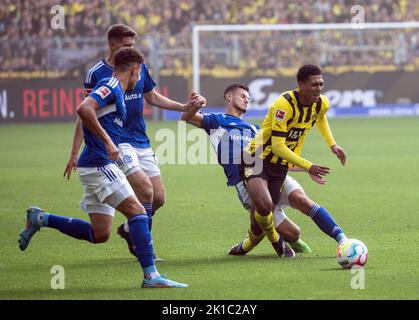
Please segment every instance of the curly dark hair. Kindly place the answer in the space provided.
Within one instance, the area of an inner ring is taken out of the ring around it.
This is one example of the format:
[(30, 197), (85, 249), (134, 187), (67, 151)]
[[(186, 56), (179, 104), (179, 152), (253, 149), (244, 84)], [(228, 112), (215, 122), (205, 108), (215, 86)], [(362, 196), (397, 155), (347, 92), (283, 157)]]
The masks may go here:
[(114, 66), (115, 70), (119, 70), (124, 69), (130, 66), (134, 63), (137, 63), (141, 65), (144, 61), (144, 58), (142, 54), (138, 51), (134, 49), (130, 48), (123, 48), (119, 50), (118, 50), (115, 56), (114, 61)]
[(321, 75), (322, 73), (321, 68), (316, 65), (308, 64), (301, 67), (300, 67), (297, 74), (297, 78), (298, 82), (303, 82), (307, 81), (310, 77), (310, 76), (317, 75)]

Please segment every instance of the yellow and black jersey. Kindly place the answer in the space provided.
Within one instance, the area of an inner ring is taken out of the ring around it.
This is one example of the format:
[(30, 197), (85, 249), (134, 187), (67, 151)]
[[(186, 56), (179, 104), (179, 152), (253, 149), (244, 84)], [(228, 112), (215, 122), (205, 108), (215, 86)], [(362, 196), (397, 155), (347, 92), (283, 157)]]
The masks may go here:
[(302, 146), (309, 130), (316, 124), (321, 134), (330, 147), (335, 144), (327, 119), (325, 115), (329, 107), (329, 102), (326, 96), (320, 95), (319, 99), (314, 104), (307, 106), (302, 106), (299, 102), (299, 89), (285, 92), (271, 105), (259, 132), (244, 150), (252, 156), (257, 156), (264, 159), (264, 161), (283, 166), (287, 165), (290, 166), (296, 165), (306, 170), (310, 169), (312, 163), (300, 157)]

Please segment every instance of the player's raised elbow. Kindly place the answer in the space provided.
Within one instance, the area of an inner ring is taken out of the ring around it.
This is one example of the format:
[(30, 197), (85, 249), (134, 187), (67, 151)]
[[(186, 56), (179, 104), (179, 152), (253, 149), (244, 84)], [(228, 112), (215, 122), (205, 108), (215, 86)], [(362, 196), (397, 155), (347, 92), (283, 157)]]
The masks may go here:
[(76, 111), (79, 117), (82, 119), (85, 117), (87, 109), (88, 108), (84, 101), (76, 108)]
[(181, 120), (186, 122), (189, 123), (190, 123), (191, 117), (186, 114), (188, 113), (182, 113), (181, 118)]
[(76, 108), (76, 112), (81, 119), (85, 118), (92, 110), (95, 111), (96, 107), (93, 101), (95, 100), (88, 98), (87, 98), (82, 101), (82, 103)]

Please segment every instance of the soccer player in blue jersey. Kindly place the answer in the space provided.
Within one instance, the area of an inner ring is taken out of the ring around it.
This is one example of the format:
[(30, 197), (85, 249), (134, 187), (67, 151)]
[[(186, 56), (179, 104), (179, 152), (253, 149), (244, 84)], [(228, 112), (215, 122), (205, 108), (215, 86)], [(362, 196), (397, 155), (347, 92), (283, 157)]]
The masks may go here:
[[(152, 218), (156, 210), (162, 206), (165, 200), (164, 186), (156, 156), (151, 148), (149, 139), (146, 133), (146, 126), (143, 116), (143, 96), (149, 104), (160, 108), (177, 111), (186, 111), (191, 105), (192, 99), (204, 99), (196, 94), (191, 95), (190, 99), (186, 105), (169, 99), (158, 93), (154, 88), (156, 84), (151, 77), (146, 64), (142, 64), (139, 77), (135, 87), (129, 92), (125, 93), (125, 101), (127, 109), (127, 118), (118, 147), (122, 158), (116, 162), (126, 176), (137, 196), (146, 209), (149, 218), (150, 230), (152, 229)], [(84, 86), (87, 94), (102, 78), (112, 75), (113, 70), (113, 58), (117, 50), (124, 47), (133, 48), (136, 41), (136, 32), (126, 25), (118, 24), (110, 27), (108, 31), (109, 56), (96, 64), (87, 72), (84, 82)], [(83, 138), (80, 121), (77, 121), (70, 159), (63, 174), (69, 178), (76, 166), (78, 154)], [(127, 241), (130, 252), (135, 255), (130, 239), (128, 223), (118, 226), (118, 234)], [(155, 261), (164, 261), (155, 254)]]
[[(240, 167), (242, 150), (252, 139), (259, 129), (253, 124), (242, 119), (242, 115), (247, 111), (247, 106), (250, 100), (248, 87), (244, 84), (236, 83), (227, 87), (224, 93), (225, 113), (214, 113), (210, 114), (198, 113), (199, 107), (194, 108), (187, 112), (182, 114), (182, 119), (193, 125), (204, 129), (210, 135), (210, 139), (218, 158), (218, 162), (223, 166), (224, 172), (228, 180), (227, 186), (235, 186), (239, 198), (244, 208), (250, 212), (252, 203), (244, 185), (243, 176)], [(291, 177), (286, 176), (279, 201), (276, 205), (274, 212), (274, 220), (277, 232), (286, 240), (296, 252), (311, 252), (310, 248), (299, 238), (300, 232), (299, 227), (285, 215), (284, 208), (289, 207), (295, 208), (304, 214), (311, 216), (314, 208), (322, 208), (308, 197), (299, 183)], [(246, 239), (231, 249), (229, 255), (244, 255), (254, 248), (264, 237), (264, 233), (257, 223), (252, 213), (251, 222)], [(314, 221), (322, 231), (329, 235), (321, 222), (312, 217)], [(310, 175), (313, 180), (320, 184), (324, 184), (325, 180), (316, 176)], [(298, 168), (291, 169), (291, 171), (303, 171)], [(293, 255), (288, 249), (288, 256)]]
[(114, 163), (119, 157), (120, 153), (117, 147), (122, 136), (122, 129), (127, 116), (124, 96), (125, 92), (132, 90), (136, 85), (144, 61), (143, 56), (137, 51), (129, 48), (120, 50), (115, 56), (114, 63), (115, 67), (111, 77), (100, 80), (89, 95), (77, 108), (77, 112), (82, 122), (85, 142), (85, 146), (77, 164), (77, 169), (83, 189), (83, 196), (80, 207), (89, 214), (90, 223), (84, 220), (55, 215), (36, 207), (27, 208), (27, 221), (25, 229), (20, 233), (19, 246), (22, 251), (26, 250), (33, 235), (43, 227), (53, 228), (71, 237), (95, 243), (102, 243), (107, 241), (110, 235), (115, 209), (121, 212), (128, 220), (131, 240), (134, 245), (136, 255), (144, 273), (143, 288), (184, 288), (188, 285), (169, 280), (159, 274), (154, 264), (152, 239), (145, 208), (137, 199), (133, 190), (122, 171)]

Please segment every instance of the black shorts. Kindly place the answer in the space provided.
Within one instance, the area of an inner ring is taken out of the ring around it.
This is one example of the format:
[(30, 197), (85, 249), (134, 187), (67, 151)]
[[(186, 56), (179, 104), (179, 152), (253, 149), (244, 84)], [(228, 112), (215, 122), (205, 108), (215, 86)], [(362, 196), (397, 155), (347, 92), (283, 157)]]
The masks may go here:
[(243, 179), (247, 182), (254, 178), (260, 178), (264, 179), (267, 183), (269, 192), (273, 203), (276, 204), (278, 203), (280, 196), (280, 191), (283, 183), (286, 177), (288, 170), (288, 165), (280, 165), (269, 162), (263, 161), (263, 166), (261, 169), (255, 170), (255, 167), (252, 165), (243, 165)]

